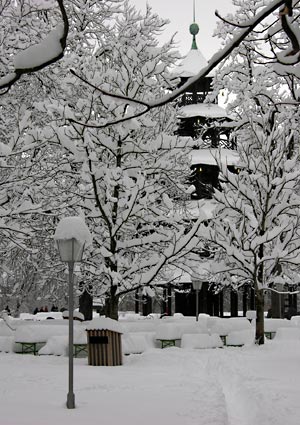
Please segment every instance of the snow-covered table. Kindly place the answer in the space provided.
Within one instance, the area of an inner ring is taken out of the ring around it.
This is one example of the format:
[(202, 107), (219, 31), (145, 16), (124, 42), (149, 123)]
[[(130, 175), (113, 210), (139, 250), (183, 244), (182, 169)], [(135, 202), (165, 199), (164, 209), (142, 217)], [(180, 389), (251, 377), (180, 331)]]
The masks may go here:
[(74, 357), (76, 357), (77, 358), (80, 353), (87, 355), (88, 355), (87, 343), (79, 344), (74, 343), (73, 345), (74, 349)]
[(182, 340), (181, 339), (181, 333), (179, 327), (172, 323), (163, 323), (157, 327), (156, 334), (156, 340), (160, 341), (161, 345), (161, 348), (171, 347), (176, 345), (176, 341)]
[(38, 352), (41, 345), (45, 344), (45, 341), (42, 342), (19, 342), (17, 343), (21, 345), (21, 353), (24, 354), (32, 354), (37, 355)]
[(176, 346), (176, 341), (180, 341), (181, 340), (180, 338), (170, 339), (163, 339), (157, 338), (157, 340), (161, 342), (161, 347), (162, 349), (168, 347)]

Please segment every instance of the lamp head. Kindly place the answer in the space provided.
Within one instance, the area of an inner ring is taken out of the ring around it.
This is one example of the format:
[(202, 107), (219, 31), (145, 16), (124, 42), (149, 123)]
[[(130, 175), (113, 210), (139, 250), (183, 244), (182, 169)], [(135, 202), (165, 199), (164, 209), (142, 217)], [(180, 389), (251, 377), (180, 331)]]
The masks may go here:
[(199, 292), (202, 288), (202, 286), (203, 282), (199, 280), (192, 280), (193, 289), (195, 290), (199, 290)]

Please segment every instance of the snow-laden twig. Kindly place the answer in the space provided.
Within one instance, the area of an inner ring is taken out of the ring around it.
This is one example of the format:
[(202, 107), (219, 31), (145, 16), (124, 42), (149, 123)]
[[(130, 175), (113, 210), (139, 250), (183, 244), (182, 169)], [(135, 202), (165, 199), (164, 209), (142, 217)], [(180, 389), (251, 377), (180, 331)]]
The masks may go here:
[(300, 293), (299, 289), (298, 291), (280, 291), (270, 287), (266, 288), (264, 288), (264, 290), (268, 290), (281, 295), (295, 295)]

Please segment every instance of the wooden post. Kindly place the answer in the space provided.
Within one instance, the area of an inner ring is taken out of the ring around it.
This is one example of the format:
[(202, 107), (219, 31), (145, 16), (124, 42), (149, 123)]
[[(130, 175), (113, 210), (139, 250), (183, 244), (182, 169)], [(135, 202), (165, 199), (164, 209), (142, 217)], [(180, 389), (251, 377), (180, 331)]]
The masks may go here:
[(246, 313), (248, 309), (247, 306), (248, 308), (248, 286), (245, 285), (243, 288), (243, 317), (246, 317)]
[(237, 317), (238, 315), (238, 293), (232, 289), (231, 290), (230, 296), (231, 312), (231, 317)]
[(135, 292), (135, 313), (138, 314), (139, 314), (140, 301), (139, 298), (139, 290), (138, 288)]
[(167, 299), (168, 315), (171, 316), (173, 314), (172, 307), (172, 287), (169, 283), (167, 289), (167, 294), (168, 298)]
[(219, 300), (220, 313), (220, 317), (224, 317), (224, 296), (223, 289), (219, 294), (219, 298), (220, 302)]

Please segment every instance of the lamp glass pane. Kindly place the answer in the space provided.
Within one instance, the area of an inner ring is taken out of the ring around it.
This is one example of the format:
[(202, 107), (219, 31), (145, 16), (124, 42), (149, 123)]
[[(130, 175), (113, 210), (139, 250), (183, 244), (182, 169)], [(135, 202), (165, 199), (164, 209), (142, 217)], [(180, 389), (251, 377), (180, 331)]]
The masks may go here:
[(66, 262), (81, 262), (82, 260), (83, 253), (84, 247), (84, 243), (83, 243), (79, 241), (74, 238), (70, 239), (64, 240), (57, 240), (57, 243), (61, 261)]
[(201, 290), (203, 282), (198, 280), (194, 280), (192, 281), (193, 289), (196, 290)]

